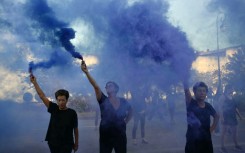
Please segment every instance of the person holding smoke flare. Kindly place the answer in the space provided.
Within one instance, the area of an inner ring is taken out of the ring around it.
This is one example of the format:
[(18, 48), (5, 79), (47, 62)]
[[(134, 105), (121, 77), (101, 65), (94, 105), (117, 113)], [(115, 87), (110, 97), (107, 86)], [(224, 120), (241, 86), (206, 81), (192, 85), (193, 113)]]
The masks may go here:
[(132, 117), (132, 109), (129, 103), (123, 98), (117, 97), (117, 92), (118, 94), (119, 87), (115, 82), (111, 81), (107, 82), (105, 87), (107, 92), (108, 96), (104, 95), (100, 88), (96, 82), (90, 74), (84, 61), (82, 61), (81, 68), (82, 70), (93, 87), (96, 95), (97, 100), (99, 104), (101, 113), (101, 119), (99, 129), (99, 133), (100, 137), (99, 139), (100, 149), (100, 153), (111, 153), (114, 148), (115, 152), (116, 153), (126, 153), (127, 151), (126, 125), (130, 120)]
[(236, 115), (238, 115), (241, 120), (242, 118), (242, 117), (239, 111), (236, 103), (233, 98), (233, 87), (230, 85), (226, 85), (225, 88), (224, 93), (219, 99), (220, 107), (219, 109), (221, 113), (220, 112), (222, 126), (221, 141), (221, 145), (220, 152), (225, 153), (227, 153), (227, 151), (224, 145), (224, 142), (225, 136), (228, 130), (229, 127), (230, 129), (232, 134), (233, 140), (235, 145), (234, 150), (239, 151), (243, 151), (242, 147), (238, 145), (237, 138), (237, 127), (238, 123)]
[[(217, 125), (219, 119), (219, 115), (217, 114), (215, 110), (209, 103), (205, 101), (207, 94), (208, 90), (208, 86), (203, 82), (198, 82), (193, 86), (194, 98), (191, 95), (188, 85), (184, 81), (184, 87), (186, 104), (187, 114), (187, 120), (188, 126), (186, 136), (186, 140), (185, 153), (213, 153), (213, 148), (211, 134), (215, 129)], [(210, 116), (214, 117), (213, 118), (213, 122), (211, 126), (210, 125)]]
[[(78, 121), (77, 114), (74, 109), (67, 108), (66, 104), (67, 104), (69, 96), (69, 92), (67, 90), (61, 89), (57, 91), (56, 91), (55, 95), (57, 102), (57, 104), (52, 102), (47, 98), (37, 82), (36, 78), (32, 73), (30, 76), (30, 80), (31, 82), (34, 86), (37, 93), (47, 108), (49, 113), (51, 114), (50, 120), (45, 140), (48, 142), (48, 145), (51, 153), (71, 153), (73, 148), (74, 152), (78, 150), (78, 134), (79, 136), (78, 127)], [(74, 143), (73, 131), (75, 137), (75, 141)]]

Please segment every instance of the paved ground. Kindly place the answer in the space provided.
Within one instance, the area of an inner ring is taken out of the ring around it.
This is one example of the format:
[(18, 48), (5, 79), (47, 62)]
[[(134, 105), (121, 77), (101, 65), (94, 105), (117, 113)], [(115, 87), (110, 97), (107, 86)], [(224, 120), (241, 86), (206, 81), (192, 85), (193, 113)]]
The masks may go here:
[[(20, 116), (17, 122), (13, 122), (5, 120), (2, 124), (5, 128), (1, 129), (0, 144), (0, 153), (48, 153), (49, 151), (48, 147), (44, 139), (49, 120), (48, 112), (46, 114), (46, 110), (42, 109), (42, 110), (36, 113), (31, 113), (27, 111), (25, 116)], [(180, 113), (176, 115), (176, 123), (172, 126), (168, 123), (168, 119), (162, 120), (154, 118), (150, 121), (147, 120), (146, 125), (146, 137), (150, 144), (142, 144), (138, 138), (138, 145), (133, 145), (131, 137), (132, 125), (132, 120), (128, 125), (127, 129), (128, 139), (128, 153), (184, 153), (185, 140), (186, 126), (186, 118), (185, 113)], [(99, 148), (98, 141), (98, 130), (95, 130), (94, 123), (94, 119), (89, 119), (79, 118), (79, 130), (80, 134), (79, 138), (80, 140), (78, 153), (98, 153)], [(238, 139), (242, 147), (245, 149), (245, 121), (240, 121), (238, 128)], [(213, 135), (213, 141), (215, 153), (218, 153), (219, 151), (220, 136)], [(227, 135), (227, 148), (230, 153), (237, 153), (232, 150), (233, 146), (230, 135)], [(137, 136), (139, 137), (140, 131), (138, 130)], [(3, 120), (5, 116), (1, 116)]]

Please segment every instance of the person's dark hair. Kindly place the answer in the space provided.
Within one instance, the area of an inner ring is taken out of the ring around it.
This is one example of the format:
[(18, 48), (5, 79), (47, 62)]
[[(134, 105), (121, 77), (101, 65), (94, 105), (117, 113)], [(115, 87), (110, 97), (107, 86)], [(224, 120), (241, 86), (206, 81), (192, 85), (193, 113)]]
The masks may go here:
[(229, 84), (228, 83), (225, 87), (224, 92), (226, 95), (227, 93), (230, 89), (233, 89), (233, 86)]
[(55, 92), (55, 98), (57, 99), (58, 96), (65, 96), (67, 101), (69, 97), (69, 92), (67, 90), (63, 89), (59, 89), (59, 90)]
[(193, 87), (193, 92), (195, 93), (197, 89), (197, 88), (201, 87), (205, 87), (206, 89), (207, 94), (208, 92), (208, 86), (203, 82), (197, 82)]
[(112, 81), (108, 81), (106, 84), (106, 86), (110, 83), (112, 83), (114, 86), (116, 90), (116, 94), (119, 90), (119, 87), (117, 83), (116, 85), (116, 83)]

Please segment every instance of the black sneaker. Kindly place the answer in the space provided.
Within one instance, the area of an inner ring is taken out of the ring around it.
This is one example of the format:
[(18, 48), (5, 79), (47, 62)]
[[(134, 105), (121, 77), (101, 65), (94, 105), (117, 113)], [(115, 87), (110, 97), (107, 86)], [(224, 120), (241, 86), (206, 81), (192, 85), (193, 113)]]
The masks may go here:
[(242, 147), (238, 146), (236, 146), (235, 145), (234, 150), (239, 152), (243, 152), (243, 151)]

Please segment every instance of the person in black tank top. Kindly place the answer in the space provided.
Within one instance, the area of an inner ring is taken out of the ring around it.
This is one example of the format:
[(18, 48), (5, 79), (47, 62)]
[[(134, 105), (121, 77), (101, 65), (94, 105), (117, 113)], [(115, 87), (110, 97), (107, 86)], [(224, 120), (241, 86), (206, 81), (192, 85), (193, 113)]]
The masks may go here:
[(100, 153), (111, 153), (114, 148), (115, 153), (126, 153), (127, 151), (127, 147), (126, 126), (128, 122), (129, 122), (132, 117), (132, 109), (130, 104), (123, 98), (117, 97), (117, 93), (119, 89), (119, 87), (116, 83), (111, 81), (107, 82), (105, 88), (108, 95), (108, 96), (105, 95), (90, 74), (84, 61), (82, 61), (81, 68), (84, 73), (93, 87), (95, 91), (96, 97), (100, 107), (101, 115), (101, 120), (99, 130), (100, 139), (99, 137), (100, 151)]

